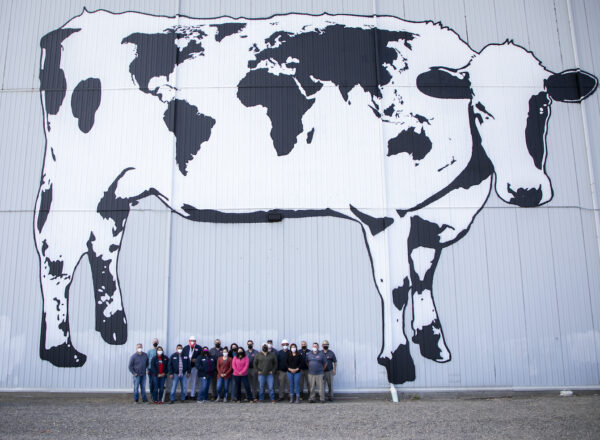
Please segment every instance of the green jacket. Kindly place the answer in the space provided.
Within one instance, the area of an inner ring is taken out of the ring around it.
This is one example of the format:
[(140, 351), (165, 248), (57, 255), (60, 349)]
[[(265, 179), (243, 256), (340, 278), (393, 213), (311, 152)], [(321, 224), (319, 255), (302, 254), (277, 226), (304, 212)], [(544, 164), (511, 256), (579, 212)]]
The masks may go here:
[(255, 368), (258, 374), (264, 376), (276, 371), (278, 363), (275, 355), (272, 351), (265, 354), (261, 352), (255, 356), (253, 366)]

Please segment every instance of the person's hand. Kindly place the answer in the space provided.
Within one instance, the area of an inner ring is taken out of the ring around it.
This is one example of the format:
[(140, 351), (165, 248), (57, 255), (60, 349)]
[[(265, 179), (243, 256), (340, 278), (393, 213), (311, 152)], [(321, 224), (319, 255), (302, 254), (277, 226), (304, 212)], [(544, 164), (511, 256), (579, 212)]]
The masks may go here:
[(189, 378), (190, 377), (190, 373), (186, 373), (186, 378)]
[(174, 376), (172, 373), (170, 376), (170, 379), (173, 379), (174, 377)]
[(137, 377), (137, 373), (133, 373), (133, 376), (136, 377)]
[(336, 373), (336, 369), (333, 370), (333, 374), (335, 377)]

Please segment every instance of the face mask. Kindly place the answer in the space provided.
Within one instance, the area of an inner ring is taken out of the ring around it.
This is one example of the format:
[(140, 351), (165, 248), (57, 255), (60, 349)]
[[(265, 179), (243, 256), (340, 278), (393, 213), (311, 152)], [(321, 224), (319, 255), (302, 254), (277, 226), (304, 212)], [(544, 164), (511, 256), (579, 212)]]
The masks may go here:
[(238, 357), (241, 358), (245, 355), (244, 354), (240, 352), (239, 354), (238, 352)]
[(163, 353), (163, 351), (157, 351), (158, 356), (159, 355), (162, 355)]
[(228, 356), (227, 352), (226, 354), (225, 352), (223, 355), (223, 358), (227, 358)]
[(194, 341), (190, 341), (190, 343), (189, 343), (192, 348), (194, 347), (196, 343)]
[(324, 345), (323, 348), (324, 350), (328, 350), (329, 346), (328, 345)]
[(209, 352), (207, 351), (205, 351), (203, 352), (204, 356), (208, 356)]
[(307, 348), (308, 347), (303, 345), (301, 348), (303, 349), (301, 350), (306, 350)]
[(269, 347), (266, 346), (262, 347), (262, 351), (265, 352), (269, 351), (268, 350), (268, 348)]
[(158, 343), (153, 343), (153, 347), (156, 348), (158, 345)]
[(222, 347), (221, 346), (221, 344), (219, 343), (215, 343), (215, 347), (218, 348)]
[(289, 347), (286, 345), (284, 347), (283, 345), (283, 350), (286, 351), (287, 351)]
[(142, 348), (138, 348), (140, 347), (136, 348), (136, 350), (139, 354), (140, 353), (142, 352)]
[(272, 348), (272, 344), (267, 344), (268, 349), (271, 349)]
[(253, 349), (253, 345), (252, 344), (248, 344), (248, 349), (251, 350)]
[(318, 352), (318, 348), (314, 347), (313, 346), (312, 350), (315, 354), (316, 353)]
[(177, 353), (181, 354), (183, 350), (181, 349), (177, 349)]
[(294, 354), (297, 350), (297, 348), (296, 347), (292, 347), (291, 350)]

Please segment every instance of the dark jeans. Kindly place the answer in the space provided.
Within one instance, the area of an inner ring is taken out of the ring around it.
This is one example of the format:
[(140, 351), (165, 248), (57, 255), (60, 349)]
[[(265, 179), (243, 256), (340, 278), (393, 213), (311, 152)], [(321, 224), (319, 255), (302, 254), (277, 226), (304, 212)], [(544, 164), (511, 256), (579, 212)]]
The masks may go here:
[(151, 397), (154, 402), (162, 401), (165, 386), (166, 376), (160, 377), (155, 376), (151, 375), (150, 380)]
[(144, 375), (140, 375), (136, 376), (133, 376), (134, 396), (134, 401), (138, 402), (139, 396), (139, 389), (140, 391), (141, 389), (142, 399), (145, 403), (147, 401), (146, 390), (145, 386), (146, 376)]
[(199, 401), (208, 400), (208, 393), (212, 377), (212, 375), (205, 377), (199, 377), (200, 385), (200, 387), (197, 400)]
[(253, 398), (248, 379), (248, 375), (244, 376), (233, 376), (233, 382), (234, 386), (233, 399), (241, 400), (241, 385), (243, 382), (246, 394), (248, 400), (253, 400)]

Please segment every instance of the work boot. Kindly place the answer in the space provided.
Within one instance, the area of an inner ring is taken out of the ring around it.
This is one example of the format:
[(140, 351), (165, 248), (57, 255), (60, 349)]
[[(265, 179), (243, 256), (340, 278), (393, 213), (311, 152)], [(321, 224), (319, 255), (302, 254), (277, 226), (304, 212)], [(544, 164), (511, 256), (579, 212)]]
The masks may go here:
[(297, 395), (296, 398), (296, 402), (294, 403), (299, 404), (301, 402), (301, 398), (300, 395)]
[(289, 401), (290, 405), (292, 403), (294, 403), (294, 399), (293, 395), (290, 395), (290, 399)]

